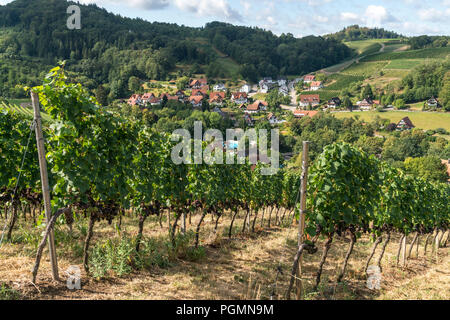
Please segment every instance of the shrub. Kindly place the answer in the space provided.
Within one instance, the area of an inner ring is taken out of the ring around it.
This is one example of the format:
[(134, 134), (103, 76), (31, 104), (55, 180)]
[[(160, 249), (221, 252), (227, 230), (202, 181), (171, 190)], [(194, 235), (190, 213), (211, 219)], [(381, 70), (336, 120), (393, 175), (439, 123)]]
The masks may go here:
[(134, 241), (126, 237), (119, 240), (115, 239), (113, 240), (109, 239), (105, 242), (101, 243), (97, 243), (94, 247), (90, 256), (90, 262), (92, 274), (94, 277), (99, 278), (105, 277), (109, 272), (113, 272), (119, 276), (131, 273), (132, 271), (132, 266), (135, 254), (135, 248)]

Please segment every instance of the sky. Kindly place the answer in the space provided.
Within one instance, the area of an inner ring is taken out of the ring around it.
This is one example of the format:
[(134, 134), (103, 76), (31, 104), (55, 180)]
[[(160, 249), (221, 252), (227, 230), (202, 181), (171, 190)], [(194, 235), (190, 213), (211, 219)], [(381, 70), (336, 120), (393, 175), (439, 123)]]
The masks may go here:
[[(196, 27), (204, 26), (207, 22), (216, 21), (228, 22), (237, 25), (256, 26), (269, 30), (278, 35), (285, 33), (290, 33), (297, 37), (301, 37), (309, 35), (322, 35), (339, 31), (345, 27), (354, 24), (370, 27), (380, 27), (400, 33), (407, 36), (422, 35), (449, 35), (450, 27), (450, 0), (316, 0), (279, 0), (275, 1), (263, 0), (78, 0), (82, 4), (94, 3), (112, 12), (133, 18), (139, 17), (149, 21), (176, 23)], [(12, 0), (0, 0), (0, 4), (6, 4)]]

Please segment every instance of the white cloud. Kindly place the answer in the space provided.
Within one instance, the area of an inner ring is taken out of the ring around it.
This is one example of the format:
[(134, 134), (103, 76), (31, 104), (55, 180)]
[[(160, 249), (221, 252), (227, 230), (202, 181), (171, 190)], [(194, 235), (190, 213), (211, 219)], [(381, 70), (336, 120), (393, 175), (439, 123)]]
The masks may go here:
[(234, 21), (242, 21), (243, 19), (241, 15), (237, 11), (232, 8), (226, 0), (216, 0), (212, 1), (208, 0), (174, 0), (175, 4), (179, 9), (195, 13), (199, 16), (208, 17), (212, 16), (219, 17), (223, 17), (229, 20)]
[(252, 4), (248, 1), (241, 0), (240, 3), (241, 5), (244, 9), (244, 14), (247, 15), (250, 13), (250, 10), (252, 6)]
[(362, 22), (362, 20), (358, 14), (350, 12), (341, 12), (340, 17), (341, 20), (345, 22)]
[[(171, 0), (127, 0), (126, 5), (137, 8), (148, 10), (154, 10), (163, 9), (169, 6)], [(97, 5), (101, 5), (106, 3), (115, 4), (122, 4), (125, 2), (121, 0), (78, 0), (83, 4), (87, 4), (96, 3)]]
[(389, 22), (395, 22), (397, 19), (389, 13), (388, 12), (383, 6), (369, 5), (366, 9), (365, 13), (365, 17), (367, 26), (372, 27), (378, 26), (378, 27), (382, 26), (382, 24)]
[(421, 20), (426, 21), (443, 21), (447, 20), (450, 16), (450, 8), (445, 10), (438, 10), (434, 8), (429, 8), (431, 9), (426, 9), (419, 11), (419, 16)]
[(316, 22), (323, 23), (327, 23), (329, 20), (329, 18), (325, 16), (316, 15), (316, 16), (313, 17), (313, 18)]
[(351, 12), (341, 12), (340, 19), (342, 22), (349, 23), (363, 24), (369, 27), (383, 27), (384, 24), (392, 22), (397, 22), (398, 20), (386, 10), (384, 6), (369, 5), (363, 14), (358, 14)]
[(408, 35), (420, 35), (427, 34), (431, 35), (433, 34), (437, 35), (442, 34), (442, 30), (438, 26), (434, 26), (428, 23), (406, 22), (405, 22), (400, 25), (401, 32)]

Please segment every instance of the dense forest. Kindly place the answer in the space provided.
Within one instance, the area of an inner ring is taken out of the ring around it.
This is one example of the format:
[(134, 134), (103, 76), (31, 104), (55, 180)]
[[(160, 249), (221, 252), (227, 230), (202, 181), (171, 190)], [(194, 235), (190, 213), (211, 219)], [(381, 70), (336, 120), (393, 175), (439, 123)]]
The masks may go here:
[(394, 32), (386, 30), (382, 28), (373, 28), (361, 27), (358, 25), (353, 25), (348, 27), (347, 27), (340, 31), (336, 33), (325, 36), (328, 38), (332, 38), (341, 41), (351, 41), (371, 39), (388, 39), (401, 38), (402, 36)]
[[(215, 22), (209, 23), (203, 28), (193, 28), (165, 23), (152, 23), (139, 19), (132, 19), (112, 14), (94, 4), (90, 5), (80, 5), (82, 18), (82, 28), (78, 30), (69, 30), (66, 26), (68, 1), (62, 0), (17, 0), (0, 7), (0, 64), (1, 68), (0, 95), (8, 97), (19, 97), (24, 94), (15, 84), (30, 85), (37, 84), (35, 80), (42, 77), (42, 72), (61, 60), (67, 60), (67, 70), (78, 75), (78, 80), (91, 89), (95, 89), (102, 84), (106, 86), (111, 99), (125, 97), (129, 94), (128, 79), (133, 76), (142, 79), (170, 80), (175, 70), (182, 75), (198, 74), (219, 59), (217, 49), (234, 59), (239, 65), (239, 71), (243, 78), (253, 81), (262, 76), (296, 75), (303, 74), (331, 65), (351, 56), (352, 50), (337, 40), (311, 36), (299, 39), (289, 34), (278, 37), (269, 31)], [(227, 75), (227, 70), (215, 70), (216, 74)], [(24, 73), (23, 64), (29, 64)]]
[(450, 38), (450, 37), (446, 36), (435, 36), (421, 35), (423, 36), (413, 37), (409, 39), (408, 43), (411, 47), (411, 49), (433, 48), (441, 47), (445, 47), (449, 46)]

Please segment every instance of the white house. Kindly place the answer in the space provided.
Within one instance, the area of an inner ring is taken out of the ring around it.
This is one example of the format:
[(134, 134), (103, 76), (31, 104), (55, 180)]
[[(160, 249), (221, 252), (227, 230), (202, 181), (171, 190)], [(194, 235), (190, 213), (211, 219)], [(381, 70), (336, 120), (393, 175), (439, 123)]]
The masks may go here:
[(321, 89), (324, 88), (324, 87), (321, 81), (314, 81), (312, 82), (311, 83), (310, 90), (312, 91), (316, 91)]
[(251, 92), (252, 90), (251, 86), (248, 84), (243, 85), (240, 89), (240, 92), (243, 92), (247, 94)]
[(278, 84), (278, 86), (286, 86), (287, 84), (287, 79), (283, 77), (282, 77), (277, 80)]
[(231, 99), (233, 102), (239, 105), (241, 105), (247, 103), (248, 99), (247, 98), (247, 94), (244, 92), (235, 92), (237, 93), (233, 93)]
[(357, 102), (357, 106), (362, 110), (366, 110), (366, 111), (371, 109), (374, 103), (373, 103), (372, 99), (368, 98), (367, 98)]
[(427, 105), (430, 107), (439, 107), (439, 103), (437, 99), (433, 96), (427, 101)]
[(226, 89), (225, 84), (221, 83), (214, 85), (213, 90), (216, 91), (226, 91)]
[(286, 120), (279, 120), (273, 113), (269, 113), (267, 118), (270, 124), (273, 125), (280, 124), (286, 122)]
[(285, 85), (281, 86), (279, 89), (279, 93), (285, 96), (289, 95), (289, 90), (287, 86)]

